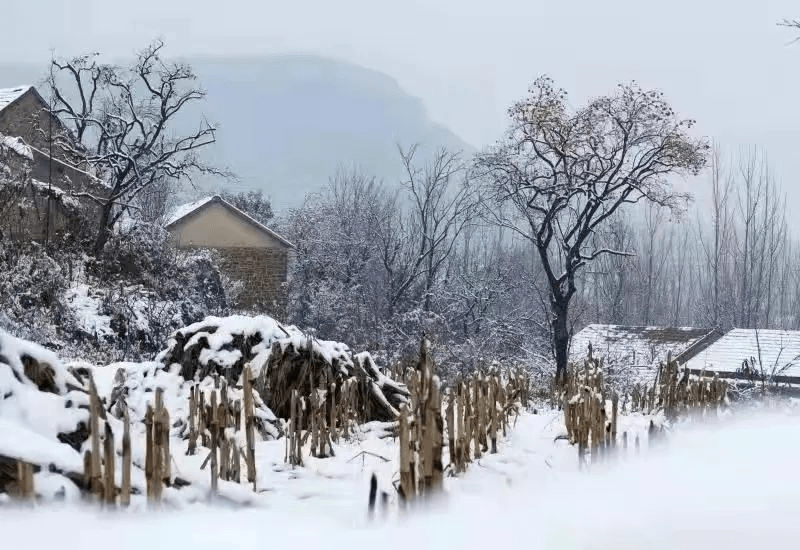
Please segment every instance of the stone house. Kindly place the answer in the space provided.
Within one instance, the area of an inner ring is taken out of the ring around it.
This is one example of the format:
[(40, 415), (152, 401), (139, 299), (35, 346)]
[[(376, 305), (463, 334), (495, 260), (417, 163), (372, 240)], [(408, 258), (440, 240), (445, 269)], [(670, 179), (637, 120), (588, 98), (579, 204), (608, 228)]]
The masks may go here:
[[(94, 173), (92, 168), (80, 153), (80, 146), (75, 142), (67, 149), (57, 146), (54, 136), (71, 136), (69, 131), (58, 117), (50, 113), (48, 104), (34, 86), (19, 86), (0, 90), (0, 138), (6, 146), (0, 153), (0, 163), (13, 173), (6, 175), (6, 182), (13, 178), (14, 187), (22, 190), (21, 196), (15, 198), (14, 207), (2, 212), (0, 229), (13, 238), (45, 239), (49, 230), (51, 237), (86, 226), (87, 222), (97, 221), (99, 214), (98, 204), (91, 197), (103, 197), (109, 190)], [(0, 195), (9, 190), (0, 188)]]
[(237, 307), (248, 309), (262, 309), (274, 316), (283, 310), (286, 300), (286, 284), (288, 280), (290, 263), (294, 257), (296, 247), (286, 239), (218, 196), (213, 196), (179, 207), (167, 221), (165, 228), (173, 245), (181, 249), (212, 249), (220, 255), (222, 262), (221, 268), (229, 277), (242, 283), (244, 288), (238, 298)]

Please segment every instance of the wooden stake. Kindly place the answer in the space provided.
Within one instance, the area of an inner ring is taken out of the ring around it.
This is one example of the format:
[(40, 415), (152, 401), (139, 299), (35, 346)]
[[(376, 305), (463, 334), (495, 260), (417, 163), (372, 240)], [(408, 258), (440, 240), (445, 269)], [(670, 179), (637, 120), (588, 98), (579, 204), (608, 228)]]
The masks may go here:
[(90, 489), (91, 493), (99, 499), (103, 497), (102, 483), (100, 439), (100, 432), (99, 423), (101, 406), (94, 382), (93, 378), (90, 373), (89, 381), (90, 383), (90, 427), (91, 449), (91, 466)]
[(216, 392), (212, 392), (211, 397), (211, 422), (210, 426), (211, 436), (211, 460), (210, 464), (211, 486), (212, 495), (216, 495), (218, 491), (218, 480), (219, 476), (218, 453), (219, 424), (218, 411), (216, 399)]
[(329, 426), (331, 437), (332, 442), (338, 443), (339, 441), (336, 423), (336, 395), (335, 397), (336, 384), (332, 381), (329, 386), (330, 410), (330, 415)]
[(250, 367), (249, 366), (244, 369), (243, 391), (244, 395), (245, 423), (247, 452), (246, 457), (248, 477), (248, 482), (252, 483), (254, 492), (258, 489), (256, 488), (257, 481), (255, 461), (255, 437), (254, 433), (255, 425), (255, 418), (254, 401)]
[(428, 489), (432, 489), (435, 492), (441, 491), (443, 483), (443, 467), (442, 458), (443, 436), (443, 421), (441, 409), (440, 382), (438, 376), (432, 376), (431, 395), (429, 400), (428, 423), (429, 421), (428, 437), (431, 441), (431, 477), (427, 480), (428, 484)]
[(446, 421), (447, 425), (448, 441), (449, 461), (450, 467), (453, 472), (457, 471), (457, 458), (455, 432), (455, 414), (454, 410), (455, 404), (455, 397), (454, 392), (450, 390), (447, 396)]
[(128, 410), (125, 407), (124, 416), (124, 429), (122, 443), (122, 482), (120, 500), (120, 504), (126, 507), (130, 505), (131, 483), (131, 452), (130, 429), (130, 422)]
[(197, 441), (197, 426), (198, 398), (197, 394), (199, 388), (195, 385), (190, 388), (189, 401), (189, 413), (188, 417), (189, 425), (189, 440), (187, 452), (188, 455), (193, 455), (196, 453)]
[(115, 469), (115, 457), (114, 436), (110, 426), (107, 422), (105, 425), (104, 444), (104, 500), (107, 505), (113, 506), (116, 502)]
[(416, 491), (413, 485), (412, 469), (413, 465), (413, 459), (410, 447), (408, 417), (408, 409), (405, 403), (400, 406), (399, 427), (400, 465), (400, 484), (402, 497), (409, 502), (414, 498)]
[(147, 487), (147, 496), (149, 501), (154, 500), (154, 462), (155, 458), (153, 432), (154, 416), (154, 412), (152, 406), (148, 404), (145, 416), (146, 440), (145, 472)]
[(17, 476), (16, 480), (17, 488), (17, 495), (20, 500), (32, 500), (34, 497), (33, 467), (31, 464), (17, 460), (16, 464), (17, 470)]

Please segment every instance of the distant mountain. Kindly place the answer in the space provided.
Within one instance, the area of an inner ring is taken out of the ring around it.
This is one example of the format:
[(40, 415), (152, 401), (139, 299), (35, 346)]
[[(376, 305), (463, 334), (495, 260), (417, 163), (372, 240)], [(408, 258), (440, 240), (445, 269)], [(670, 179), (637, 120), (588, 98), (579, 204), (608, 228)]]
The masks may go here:
[[(197, 106), (184, 120), (196, 123), (199, 115), (220, 124), (217, 141), (209, 156), (213, 162), (231, 169), (240, 179), (235, 188), (263, 190), (278, 210), (300, 204), (306, 192), (320, 189), (340, 165), (357, 166), (391, 184), (400, 180), (402, 171), (396, 144), (408, 145), (419, 143), (421, 160), (440, 145), (470, 153), (474, 149), (445, 127), (431, 121), (421, 100), (409, 95), (390, 76), (343, 61), (310, 55), (278, 55), (274, 56), (189, 59), (208, 94), (206, 103)], [(26, 65), (0, 65), (0, 87), (41, 82), (46, 68)], [(220, 187), (221, 181), (206, 179), (199, 184), (206, 190)]]

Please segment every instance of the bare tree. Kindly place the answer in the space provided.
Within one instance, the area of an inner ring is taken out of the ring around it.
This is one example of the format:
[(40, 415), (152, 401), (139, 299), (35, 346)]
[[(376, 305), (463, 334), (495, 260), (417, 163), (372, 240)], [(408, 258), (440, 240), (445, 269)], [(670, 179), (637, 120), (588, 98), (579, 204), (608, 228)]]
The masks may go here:
[(705, 238), (700, 219), (698, 217), (698, 241), (704, 256), (706, 277), (710, 277), (709, 287), (712, 302), (706, 316), (711, 326), (718, 328), (724, 324), (730, 325), (731, 319), (723, 320), (723, 295), (722, 288), (727, 264), (730, 253), (732, 226), (729, 203), (732, 190), (732, 180), (725, 172), (719, 147), (715, 146), (711, 158), (711, 235)]
[(464, 168), (460, 155), (443, 148), (438, 149), (430, 162), (422, 168), (415, 166), (416, 145), (404, 151), (399, 149), (407, 179), (403, 183), (411, 201), (410, 215), (411, 233), (414, 239), (413, 247), (416, 258), (412, 272), (422, 275), (424, 279), (423, 311), (428, 312), (431, 308), (431, 293), (439, 271), (453, 250), (462, 231), (473, 220), (474, 204), (469, 187), (463, 184)]
[[(157, 41), (142, 50), (131, 67), (101, 64), (97, 60), (97, 54), (86, 55), (67, 60), (54, 59), (49, 83), (54, 105), (52, 111), (64, 121), (73, 134), (57, 140), (59, 146), (77, 157), (85, 157), (110, 188), (101, 196), (90, 196), (101, 207), (100, 227), (94, 244), (95, 252), (101, 251), (114, 225), (131, 207), (137, 196), (154, 184), (186, 180), (199, 173), (221, 173), (202, 162), (197, 152), (215, 142), (215, 127), (203, 120), (194, 131), (183, 133), (176, 129), (175, 121), (188, 105), (203, 100), (206, 93), (196, 85), (196, 76), (189, 65), (182, 63), (167, 63), (161, 57), (163, 42)], [(75, 139), (81, 147), (74, 147)]]
[[(787, 18), (777, 24), (780, 26), (791, 28), (795, 29), (800, 31), (800, 19), (789, 19)], [(799, 36), (796, 40), (800, 40)]]
[(220, 196), (225, 200), (249, 215), (254, 219), (262, 224), (267, 225), (272, 219), (274, 215), (271, 203), (268, 198), (263, 196), (263, 190), (254, 190), (244, 191), (236, 193), (224, 190), (220, 190)]
[(565, 378), (570, 336), (568, 328), (570, 302), (576, 291), (576, 275), (588, 263), (604, 255), (626, 255), (626, 251), (591, 245), (592, 237), (621, 206), (643, 200), (653, 202), (674, 212), (681, 212), (690, 198), (688, 194), (675, 191), (668, 178), (676, 174), (697, 174), (705, 165), (708, 147), (704, 140), (691, 138), (688, 133), (694, 121), (679, 119), (660, 92), (642, 90), (635, 84), (623, 85), (613, 94), (591, 100), (583, 107), (571, 112), (563, 90), (556, 89), (549, 78), (539, 78), (531, 88), (529, 96), (509, 109), (511, 124), (505, 139), (477, 157), (476, 166), (484, 186), (485, 214), (495, 222), (516, 231), (535, 247), (547, 278), (550, 294), (551, 322), (556, 364), (556, 379), (560, 384)]
[(156, 223), (163, 222), (170, 208), (174, 207), (174, 182), (170, 180), (163, 180), (153, 183), (139, 193), (134, 202), (136, 208), (140, 219), (148, 223)]

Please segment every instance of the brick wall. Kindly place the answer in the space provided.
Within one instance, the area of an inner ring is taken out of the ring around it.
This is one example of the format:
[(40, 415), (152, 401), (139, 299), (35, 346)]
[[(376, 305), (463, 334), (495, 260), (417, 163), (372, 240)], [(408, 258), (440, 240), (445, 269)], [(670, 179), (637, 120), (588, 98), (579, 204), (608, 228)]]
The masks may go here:
[(286, 292), (284, 284), (287, 279), (288, 259), (287, 251), (282, 249), (231, 247), (214, 249), (221, 257), (222, 264), (220, 268), (231, 278), (242, 282), (244, 287), (235, 306), (242, 309), (255, 309), (260, 313), (264, 313), (276, 317), (281, 317), (286, 307)]

